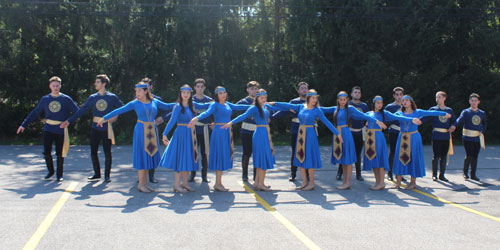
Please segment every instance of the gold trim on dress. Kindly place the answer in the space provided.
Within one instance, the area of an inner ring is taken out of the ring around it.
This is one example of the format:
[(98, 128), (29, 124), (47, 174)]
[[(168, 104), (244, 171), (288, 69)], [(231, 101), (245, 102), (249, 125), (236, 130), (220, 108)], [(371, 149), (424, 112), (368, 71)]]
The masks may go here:
[(298, 130), (298, 134), (296, 146), (296, 150), (295, 155), (297, 159), (298, 159), (300, 163), (303, 163), (305, 159), (306, 147), (305, 149), (306, 139), (306, 134), (307, 128), (311, 127), (311, 128), (315, 126), (311, 125), (300, 125)]
[(144, 134), (144, 149), (149, 156), (153, 157), (158, 151), (158, 142), (156, 132), (156, 127), (155, 122), (146, 122), (139, 120), (136, 121), (143, 124)]
[[(338, 136), (334, 134), (333, 143), (333, 149), (332, 153), (334, 157), (338, 160), (340, 160), (342, 156), (343, 151), (342, 148), (343, 143), (341, 143)], [(342, 133), (342, 128), (347, 127), (349, 126), (347, 125), (340, 125), (342, 126), (338, 126), (335, 128), (339, 131), (339, 135), (343, 134)]]
[(416, 130), (412, 132), (401, 132), (401, 136), (399, 152), (399, 158), (400, 162), (404, 165), (407, 165), (411, 160), (411, 135), (416, 133), (419, 131), (417, 130)]
[(376, 131), (383, 131), (380, 129), (367, 129), (366, 132), (366, 138), (364, 142), (365, 154), (365, 156), (368, 158), (366, 159), (372, 160), (376, 157), (377, 153), (376, 148)]

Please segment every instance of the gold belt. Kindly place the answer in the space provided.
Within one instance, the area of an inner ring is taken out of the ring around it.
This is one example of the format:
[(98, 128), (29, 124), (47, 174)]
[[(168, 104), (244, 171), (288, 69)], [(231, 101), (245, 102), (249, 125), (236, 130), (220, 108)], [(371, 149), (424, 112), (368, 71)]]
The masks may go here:
[(365, 156), (368, 158), (366, 159), (372, 160), (376, 155), (376, 131), (383, 131), (380, 129), (367, 129), (366, 132), (366, 138), (364, 144), (365, 152)]
[[(113, 129), (112, 125), (113, 124), (108, 121), (107, 123), (107, 127), (108, 139), (110, 139), (113, 145), (115, 145), (115, 138)], [(93, 122), (96, 123), (97, 123), (101, 120), (99, 119), (104, 119), (101, 117), (94, 116), (93, 118)]]
[(142, 123), (144, 128), (144, 149), (148, 155), (152, 157), (157, 153), (158, 149), (158, 142), (156, 132), (156, 126), (154, 122), (146, 122), (139, 120), (137, 120), (137, 122)]
[[(197, 142), (196, 131), (195, 127), (194, 125), (191, 129), (192, 139), (193, 151), (195, 162), (198, 162), (199, 153), (198, 152)], [(186, 127), (190, 124), (187, 124), (177, 123), (177, 126), (186, 126)]]
[(433, 131), (443, 133), (449, 133), (448, 129), (442, 128), (433, 128)]
[(255, 131), (255, 130), (257, 127), (257, 125), (255, 124), (244, 122), (242, 123), (242, 127), (240, 128), (251, 131)]
[(300, 163), (303, 163), (305, 159), (305, 152), (306, 134), (307, 128), (312, 127), (310, 128), (315, 127), (312, 125), (301, 125), (299, 126), (297, 142), (296, 147), (296, 153), (295, 151), (296, 156)]
[(360, 132), (364, 129), (362, 128), (357, 129), (355, 128), (351, 128), (349, 129), (353, 132)]
[(399, 152), (399, 159), (402, 164), (403, 162), (403, 165), (407, 165), (411, 160), (411, 135), (416, 133), (419, 131), (417, 130), (416, 130), (412, 132), (401, 132), (401, 136)]
[(472, 137), (479, 137), (480, 141), (480, 144), (483, 149), (485, 149), (485, 141), (484, 134), (481, 133), (481, 131), (473, 130), (471, 130), (463, 128), (463, 132), (462, 134), (463, 136)]
[[(231, 153), (231, 159), (233, 158), (234, 152), (234, 143), (232, 130), (233, 129), (229, 128), (230, 133), (230, 137)], [(215, 125), (220, 125), (222, 126), (226, 124), (227, 123), (215, 123)]]
[[(450, 134), (449, 145), (448, 156), (449, 158), (449, 155), (453, 155), (454, 154), (453, 143), (451, 134)], [(433, 128), (433, 131), (441, 133), (450, 133), (449, 130), (444, 128)], [(447, 164), (449, 164), (449, 160), (448, 158)]]
[[(340, 160), (342, 156), (342, 144), (340, 141), (338, 136), (336, 135), (334, 135), (333, 142), (333, 149), (332, 153), (334, 157), (338, 160)], [(348, 125), (340, 125), (342, 126), (338, 126), (335, 128), (339, 131), (339, 135), (343, 134), (342, 133), (341, 129), (345, 127), (348, 127)]]
[(267, 131), (269, 144), (270, 144), (271, 154), (274, 155), (274, 149), (272, 140), (271, 135), (270, 129), (269, 125), (258, 125), (255, 127), (262, 127), (266, 128)]
[[(69, 132), (68, 127), (65, 127), (64, 130), (64, 139), (62, 153), (62, 157), (66, 157), (69, 150), (70, 141), (69, 136)], [(49, 119), (45, 119), (45, 123), (51, 125), (59, 125), (63, 122)]]
[(395, 130), (400, 131), (400, 126), (393, 124), (389, 126), (391, 127), (390, 128), (394, 129)]

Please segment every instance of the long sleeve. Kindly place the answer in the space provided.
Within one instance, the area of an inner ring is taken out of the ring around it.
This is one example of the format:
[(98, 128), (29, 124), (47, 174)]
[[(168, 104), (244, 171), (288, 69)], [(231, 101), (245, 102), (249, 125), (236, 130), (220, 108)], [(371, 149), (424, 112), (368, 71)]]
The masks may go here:
[(72, 114), (76, 113), (79, 109), (78, 105), (74, 101), (70, 96), (68, 101), (69, 103), (69, 110), (70, 110)]
[(331, 107), (320, 107), (320, 110), (325, 114), (334, 114), (337, 108), (337, 106), (333, 106)]
[(209, 107), (206, 111), (202, 113), (197, 116), (198, 120), (201, 120), (206, 118), (213, 114), (216, 110), (217, 106), (216, 108), (217, 103), (216, 102), (212, 102), (214, 103), (211, 103)]
[(41, 99), (36, 107), (30, 113), (24, 121), (22, 122), (21, 127), (25, 127), (32, 122), (38, 118), (41, 114), (44, 109), (44, 107), (43, 107), (45, 104), (44, 98), (41, 98)]
[(431, 116), (444, 116), (448, 113), (447, 112), (441, 111), (425, 110), (417, 109), (418, 114), (420, 117)]
[(136, 100), (132, 101), (123, 106), (112, 111), (103, 117), (106, 120), (108, 120), (113, 117), (130, 111), (133, 110), (134, 110), (134, 102), (136, 102)]
[(204, 110), (208, 109), (209, 105), (210, 107), (211, 102), (205, 103), (201, 103), (195, 102), (193, 101), (194, 108), (198, 110)]
[(79, 118), (88, 111), (93, 104), (92, 99), (92, 97), (89, 97), (80, 109), (75, 113), (68, 119), (68, 122), (72, 123)]
[(254, 106), (246, 110), (246, 112), (245, 112), (234, 119), (232, 121), (233, 125), (234, 124), (241, 122), (250, 116), (254, 115), (257, 110), (257, 107)]
[(378, 121), (374, 118), (369, 116), (364, 113), (361, 112), (355, 108), (351, 106), (349, 106), (349, 111), (353, 118), (354, 118), (358, 120), (366, 120), (370, 122), (375, 122)]
[(324, 113), (320, 110), (317, 111), (319, 111), (318, 114), (319, 119), (323, 122), (322, 123), (326, 125), (331, 132), (336, 135), (339, 135), (339, 133), (338, 131), (333, 125), (326, 117)]
[(456, 121), (455, 126), (457, 126), (457, 127), (462, 123), (464, 122), (466, 111), (466, 109), (464, 109), (461, 113), (457, 120)]
[(284, 111), (294, 110), (295, 112), (299, 112), (300, 110), (300, 106), (304, 104), (293, 104), (282, 102), (275, 102), (274, 106), (277, 110)]
[(179, 113), (180, 115), (180, 110), (182, 109), (180, 105), (175, 105), (171, 114), (172, 114), (168, 123), (164, 130), (163, 135), (167, 136), (170, 131), (176, 123), (178, 119)]
[(484, 134), (486, 130), (487, 124), (486, 118), (486, 114), (484, 113), (482, 114), (484, 114), (483, 118), (485, 119), (482, 119), (482, 131), (480, 131)]
[(413, 120), (413, 118), (411, 118), (403, 116), (396, 115), (392, 113), (385, 110), (383, 110), (384, 114), (384, 117), (386, 121), (394, 121), (396, 120), (402, 122), (412, 122)]
[(166, 103), (157, 99), (155, 101), (158, 109), (165, 111), (168, 111), (173, 109), (173, 107), (177, 104), (175, 103)]
[[(283, 111), (279, 111), (279, 109), (271, 105), (267, 104), (266, 104), (263, 106), (269, 110), (270, 111), (275, 112), (277, 113), (275, 113), (271, 116), (275, 116), (273, 115), (280, 112), (284, 112)], [(277, 110), (278, 112), (276, 112)]]
[(452, 115), (451, 120), (451, 126), (456, 126), (457, 118), (455, 115), (454, 111), (451, 111), (451, 117)]
[(235, 104), (228, 102), (225, 103), (228, 105), (229, 105), (229, 107), (233, 110), (245, 111), (246, 110), (252, 106), (252, 105), (239, 104)]

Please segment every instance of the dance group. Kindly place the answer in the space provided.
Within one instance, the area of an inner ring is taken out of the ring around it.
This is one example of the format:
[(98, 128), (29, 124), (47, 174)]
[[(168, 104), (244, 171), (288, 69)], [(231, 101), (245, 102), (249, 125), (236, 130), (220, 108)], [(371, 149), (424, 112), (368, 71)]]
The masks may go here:
[[(404, 175), (410, 175), (411, 179), (407, 189), (416, 188), (416, 178), (425, 176), (424, 152), (418, 126), (424, 122), (432, 122), (432, 144), (434, 155), (432, 161), (432, 180), (448, 181), (445, 176), (447, 160), (453, 149), (451, 134), (463, 122), (462, 138), (466, 152), (463, 171), (464, 178), (469, 179), (469, 164), (471, 168), (470, 179), (480, 181), (476, 174), (479, 149), (484, 146), (484, 134), (486, 127), (485, 112), (478, 108), (480, 101), (479, 95), (474, 93), (469, 96), (470, 108), (464, 109), (457, 120), (452, 109), (445, 106), (446, 92), (436, 92), (436, 106), (428, 110), (418, 109), (412, 97), (404, 94), (404, 88), (396, 87), (393, 91), (394, 101), (384, 108), (384, 99), (379, 95), (372, 99), (370, 111), (367, 104), (360, 101), (361, 88), (356, 86), (352, 89), (350, 101), (347, 91), (340, 91), (337, 95), (337, 105), (332, 107), (320, 107), (318, 93), (304, 82), (297, 83), (298, 97), (288, 102), (268, 102), (266, 90), (259, 88), (259, 83), (253, 80), (247, 84), (248, 96), (235, 104), (227, 101), (228, 94), (223, 86), (215, 87), (213, 99), (204, 95), (206, 84), (204, 79), (200, 78), (194, 81), (195, 95), (189, 84), (181, 85), (176, 103), (166, 103), (152, 93), (152, 80), (145, 78), (135, 85), (135, 99), (124, 105), (117, 96), (107, 91), (110, 81), (106, 74), (96, 75), (95, 87), (98, 92), (90, 96), (80, 109), (70, 96), (60, 93), (61, 79), (55, 76), (49, 79), (50, 94), (43, 97), (17, 130), (18, 134), (24, 131), (25, 127), (44, 113), (44, 130), (43, 137), (45, 161), (49, 172), (44, 179), (50, 179), (54, 174), (54, 167), (51, 151), (55, 142), (57, 161), (56, 177), (58, 181), (63, 181), (63, 164), (69, 148), (68, 126), (89, 110), (93, 111), (91, 138), (91, 156), (94, 172), (88, 181), (98, 181), (101, 177), (100, 165), (97, 154), (100, 141), (102, 141), (105, 157), (105, 181), (109, 183), (112, 162), (111, 147), (114, 142), (113, 124), (119, 115), (134, 110), (137, 118), (133, 136), (133, 167), (138, 170), (138, 191), (148, 193), (153, 191), (146, 182), (155, 182), (153, 170), (159, 166), (175, 170), (174, 191), (184, 193), (195, 190), (187, 183), (194, 181), (200, 160), (202, 167), (202, 182), (208, 182), (207, 169), (216, 170), (215, 191), (228, 191), (222, 183), (222, 174), (233, 167), (234, 144), (231, 126), (242, 122), (241, 134), (243, 147), (242, 168), (242, 180), (247, 182), (249, 160), (252, 155), (254, 170), (254, 190), (269, 191), (270, 187), (265, 184), (266, 171), (274, 168), (275, 154), (269, 124), (273, 119), (284, 116), (292, 116), (290, 133), (292, 150), (290, 181), (295, 181), (297, 168), (301, 169), (302, 183), (296, 190), (311, 190), (315, 188), (314, 171), (322, 167), (317, 130), (317, 121), (321, 121), (333, 134), (331, 164), (339, 164), (337, 180), (344, 179), (337, 189), (349, 189), (351, 185), (352, 165), (356, 165), (356, 178), (361, 181), (361, 152), (363, 147), (363, 170), (372, 170), (377, 181), (369, 189), (382, 191), (385, 187), (384, 177), (387, 170), (390, 181), (396, 175), (395, 188), (400, 188)], [(157, 125), (168, 120), (161, 141), (167, 146), (162, 156), (159, 151), (159, 140)], [(388, 135), (390, 151), (389, 155), (383, 130), (387, 128), (386, 123), (390, 124)], [(234, 110), (243, 113), (231, 120)], [(159, 110), (170, 112), (157, 117)], [(173, 135), (168, 139), (169, 132), (175, 127)], [(324, 115), (332, 115), (332, 122)]]

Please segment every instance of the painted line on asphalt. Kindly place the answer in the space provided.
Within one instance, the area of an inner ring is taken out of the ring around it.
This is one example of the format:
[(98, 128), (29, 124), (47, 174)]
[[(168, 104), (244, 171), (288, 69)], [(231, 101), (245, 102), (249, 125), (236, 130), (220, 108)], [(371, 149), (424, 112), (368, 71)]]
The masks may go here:
[(309, 249), (315, 249), (320, 250), (318, 249), (322, 249), (317, 245), (303, 233), (273, 207), (267, 203), (267, 202), (245, 183), (240, 181), (240, 185), (243, 186), (246, 191), (251, 195), (268, 211), (293, 234)]
[(75, 189), (79, 182), (71, 182), (54, 206), (52, 208), (40, 225), (35, 232), (24, 246), (23, 250), (27, 250), (36, 249), (40, 241), (43, 237), (53, 222), (65, 203), (69, 198), (71, 194)]

